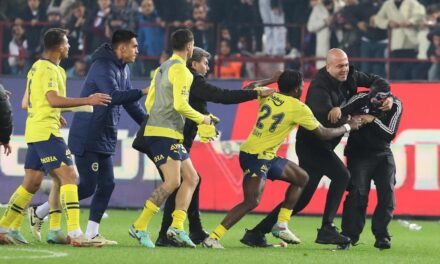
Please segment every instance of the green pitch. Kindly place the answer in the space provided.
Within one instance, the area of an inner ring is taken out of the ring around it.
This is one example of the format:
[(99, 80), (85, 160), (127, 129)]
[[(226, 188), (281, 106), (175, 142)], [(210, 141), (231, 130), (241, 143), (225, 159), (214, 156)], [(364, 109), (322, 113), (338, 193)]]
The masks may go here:
[[(110, 239), (119, 241), (119, 245), (100, 248), (75, 248), (68, 246), (57, 246), (34, 242), (28, 228), (27, 218), (23, 225), (22, 232), (32, 244), (23, 246), (0, 246), (0, 263), (10, 264), (17, 263), (23, 264), (30, 263), (34, 264), (41, 263), (47, 264), (52, 263), (68, 264), (89, 263), (122, 264), (133, 263), (137, 264), (176, 263), (262, 263), (266, 264), (275, 263), (366, 263), (370, 264), (383, 263), (440, 263), (440, 221), (413, 221), (423, 227), (421, 231), (412, 231), (400, 225), (397, 221), (393, 221), (390, 227), (392, 235), (392, 246), (390, 250), (379, 251), (373, 247), (374, 239), (370, 231), (370, 221), (367, 222), (367, 226), (361, 238), (359, 246), (354, 247), (347, 251), (336, 251), (334, 246), (317, 245), (313, 242), (316, 236), (316, 231), (320, 223), (320, 217), (295, 217), (291, 225), (294, 232), (304, 241), (299, 245), (290, 245), (286, 248), (259, 249), (246, 247), (238, 241), (244, 233), (244, 228), (251, 228), (264, 216), (260, 215), (248, 215), (228, 232), (222, 241), (226, 250), (173, 248), (163, 248), (149, 249), (141, 247), (133, 238), (129, 237), (127, 230), (130, 225), (138, 215), (139, 211), (121, 210), (108, 210), (109, 218), (103, 220), (101, 226), (101, 233)], [(211, 230), (220, 222), (225, 213), (203, 213), (202, 217), (205, 228)], [(155, 241), (162, 216), (157, 215), (150, 226)], [(86, 228), (88, 209), (81, 210), (82, 228)], [(267, 239), (274, 244), (279, 242), (268, 234)], [(48, 223), (42, 229), (47, 232)], [(46, 237), (45, 231), (42, 237)]]

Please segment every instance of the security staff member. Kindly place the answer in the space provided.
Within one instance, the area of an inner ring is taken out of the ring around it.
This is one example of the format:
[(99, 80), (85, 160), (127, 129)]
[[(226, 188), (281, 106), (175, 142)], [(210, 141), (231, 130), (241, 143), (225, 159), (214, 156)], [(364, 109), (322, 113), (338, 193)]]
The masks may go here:
[[(393, 155), (390, 148), (390, 143), (396, 135), (402, 115), (402, 102), (395, 96), (390, 112), (378, 109), (389, 93), (381, 93), (373, 94), (360, 93), (352, 98), (346, 106), (342, 107), (342, 114), (362, 114), (361, 118), (364, 125), (359, 131), (353, 131), (350, 135), (344, 152), (347, 158), (347, 166), (351, 176), (348, 188), (348, 194), (344, 202), (342, 225), (342, 234), (350, 238), (354, 246), (357, 242), (365, 224), (366, 212), (371, 183), (372, 179), (375, 183), (377, 194), (377, 204), (372, 219), (372, 231), (376, 239), (374, 246), (380, 249), (387, 249), (391, 248), (390, 235), (387, 228), (392, 218), (395, 204), (394, 189), (396, 168)], [(347, 249), (350, 244), (344, 244), (341, 248)]]

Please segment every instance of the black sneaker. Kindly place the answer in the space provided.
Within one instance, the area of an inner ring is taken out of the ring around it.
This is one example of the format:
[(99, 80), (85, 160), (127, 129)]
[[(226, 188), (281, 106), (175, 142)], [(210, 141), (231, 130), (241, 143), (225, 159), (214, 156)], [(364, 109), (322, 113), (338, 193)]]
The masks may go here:
[(327, 226), (322, 226), (321, 229), (318, 229), (318, 234), (315, 243), (324, 244), (334, 244), (339, 245), (348, 244), (352, 241), (347, 237), (339, 233), (336, 227), (335, 226), (325, 225)]
[(253, 247), (272, 247), (272, 245), (268, 244), (264, 234), (259, 231), (250, 230), (246, 229), (245, 235), (243, 237), (240, 241), (242, 243), (248, 246)]
[(193, 243), (197, 245), (202, 243), (208, 236), (209, 238), (209, 233), (202, 229), (196, 232), (191, 232), (189, 235), (190, 239), (194, 242)]
[(337, 245), (337, 250), (348, 250), (353, 246), (357, 246), (358, 244), (358, 240), (360, 239), (355, 239), (351, 238), (350, 237), (351, 241), (350, 243), (340, 244)]
[(179, 245), (173, 241), (169, 239), (168, 238), (166, 235), (162, 236), (160, 234), (155, 243), (155, 246), (160, 247), (179, 247)]
[(385, 249), (390, 249), (391, 247), (391, 245), (390, 238), (386, 237), (381, 237), (383, 238), (376, 238), (376, 243), (375, 241), (374, 247), (375, 247), (382, 250)]

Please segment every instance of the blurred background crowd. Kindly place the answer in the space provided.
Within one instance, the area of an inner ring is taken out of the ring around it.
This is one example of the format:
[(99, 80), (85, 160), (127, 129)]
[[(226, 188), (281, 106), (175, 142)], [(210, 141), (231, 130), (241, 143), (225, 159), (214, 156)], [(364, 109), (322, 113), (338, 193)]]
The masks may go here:
[(109, 41), (113, 31), (121, 28), (133, 30), (138, 34), (139, 54), (138, 60), (131, 66), (135, 77), (148, 78), (156, 67), (169, 56), (168, 36), (173, 30), (183, 27), (190, 28), (195, 34), (195, 45), (212, 53), (210, 76), (217, 78), (260, 78), (271, 75), (273, 71), (288, 68), (301, 69), (308, 78), (313, 76), (319, 68), (325, 65), (325, 54), (330, 48), (337, 47), (344, 49), (349, 56), (351, 64), (360, 70), (377, 74), (392, 80), (417, 80), (440, 81), (440, 0), (434, 0), (144, 0), (0, 0), (0, 74), (24, 76), (42, 51), (41, 39), (45, 29), (53, 27), (63, 27), (69, 30), (70, 58), (64, 63), (69, 78), (80, 78), (85, 77), (92, 52), (103, 43)]

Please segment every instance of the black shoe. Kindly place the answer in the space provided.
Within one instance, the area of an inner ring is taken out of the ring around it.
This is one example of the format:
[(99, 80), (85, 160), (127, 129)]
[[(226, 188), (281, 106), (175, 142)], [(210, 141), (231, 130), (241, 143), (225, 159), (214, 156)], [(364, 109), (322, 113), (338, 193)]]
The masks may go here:
[[(359, 240), (358, 238), (356, 239), (349, 237), (351, 241), (351, 242), (343, 244), (338, 244), (337, 246), (337, 250), (348, 250), (353, 246), (357, 246), (358, 244), (358, 240)], [(346, 237), (348, 237), (347, 235)]]
[(175, 242), (169, 239), (168, 238), (166, 235), (162, 236), (160, 234), (156, 241), (155, 246), (160, 247), (179, 247), (179, 245)]
[(386, 237), (381, 237), (383, 238), (376, 238), (376, 243), (375, 241), (374, 247), (375, 247), (382, 250), (383, 249), (390, 249), (391, 247), (391, 245), (390, 238)]
[(209, 238), (209, 233), (202, 229), (196, 232), (191, 232), (189, 235), (190, 239), (194, 242), (193, 243), (197, 245), (202, 243), (208, 236)]
[(347, 237), (339, 233), (336, 227), (329, 225), (325, 225), (327, 226), (322, 226), (321, 229), (318, 229), (318, 234), (315, 243), (324, 244), (334, 244), (339, 245), (348, 244), (352, 241)]
[(242, 243), (248, 246), (253, 247), (270, 247), (273, 245), (268, 244), (264, 234), (259, 231), (255, 231), (246, 229), (245, 235), (243, 237), (240, 241)]

